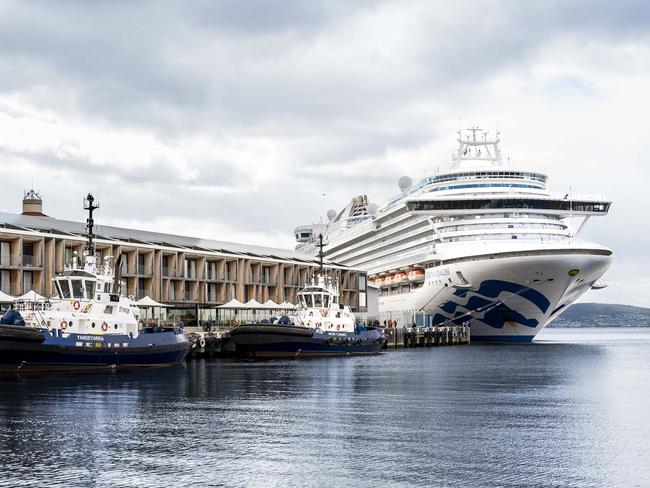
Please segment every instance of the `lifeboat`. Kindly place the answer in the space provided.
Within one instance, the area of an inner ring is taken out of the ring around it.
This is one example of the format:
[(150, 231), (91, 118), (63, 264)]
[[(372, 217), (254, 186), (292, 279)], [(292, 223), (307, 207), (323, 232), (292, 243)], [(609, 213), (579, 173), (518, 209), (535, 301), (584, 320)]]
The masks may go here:
[(392, 286), (394, 283), (394, 275), (389, 275), (385, 277), (384, 284), (386, 286)]
[(385, 278), (385, 277), (380, 276), (375, 279), (375, 285), (380, 286), (384, 286)]
[(394, 282), (397, 283), (403, 283), (408, 281), (407, 273), (405, 272), (401, 272), (396, 275), (395, 276)]
[(424, 270), (419, 268), (416, 268), (411, 270), (408, 274), (408, 280), (411, 282), (415, 282), (424, 280), (425, 275), (425, 271)]
[(369, 285), (373, 285), (377, 284), (374, 282), (376, 281), (375, 277), (369, 277), (368, 279), (368, 283)]

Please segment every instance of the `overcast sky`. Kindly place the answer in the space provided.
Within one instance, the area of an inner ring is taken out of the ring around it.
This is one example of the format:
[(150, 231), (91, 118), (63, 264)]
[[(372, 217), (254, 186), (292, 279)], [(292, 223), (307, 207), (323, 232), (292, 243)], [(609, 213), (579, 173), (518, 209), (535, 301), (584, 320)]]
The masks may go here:
[(88, 1), (26, 2), (0, 1), (0, 211), (19, 212), (23, 190), (33, 185), (44, 197), (45, 213), (56, 217), (83, 220), (82, 196), (92, 190), (100, 199), (99, 223), (292, 248), (294, 226), (319, 220), (331, 208), (341, 209), (354, 195), (365, 193), (377, 204), (398, 192), (397, 179), (406, 174), (416, 180), (448, 165), (458, 127), (476, 125), (501, 131), (503, 153), (521, 167), (546, 170), (551, 190), (604, 194), (614, 202), (609, 216), (590, 220), (583, 236), (613, 248), (616, 261), (606, 277), (610, 287), (590, 293), (582, 300), (650, 305), (648, 149), (650, 145), (650, 1), (379, 1), (325, 0), (150, 2)]

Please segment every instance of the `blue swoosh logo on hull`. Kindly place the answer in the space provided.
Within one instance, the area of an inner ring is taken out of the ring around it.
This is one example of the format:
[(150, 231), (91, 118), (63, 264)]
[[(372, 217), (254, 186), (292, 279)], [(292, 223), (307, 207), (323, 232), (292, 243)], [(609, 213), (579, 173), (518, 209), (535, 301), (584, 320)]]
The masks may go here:
[[(477, 310), (495, 305), (500, 294), (506, 292), (522, 297), (532, 303), (544, 314), (550, 306), (550, 302), (542, 293), (519, 284), (500, 280), (485, 280), (479, 286), (477, 290), (458, 289), (454, 291), (452, 295), (462, 298), (466, 298), (469, 292), (473, 294), (464, 304), (449, 300), (438, 307), (449, 316), (436, 313), (433, 318), (434, 324), (441, 324), (445, 322), (460, 324), (470, 319), (467, 313), (464, 313), (457, 309), (461, 308), (468, 311)], [(539, 326), (539, 320), (528, 318), (504, 304), (504, 302), (487, 311), (482, 318), (471, 318), (494, 328), (500, 329), (504, 327), (506, 322), (514, 322), (526, 327), (533, 328)], [(448, 317), (453, 314), (454, 318)]]
[(453, 294), (463, 298), (470, 292), (490, 298), (497, 298), (501, 292), (509, 292), (525, 298), (538, 307), (544, 313), (548, 310), (550, 303), (548, 299), (542, 294), (535, 290), (516, 283), (499, 280), (484, 280), (476, 291), (472, 290), (460, 289), (456, 290)]

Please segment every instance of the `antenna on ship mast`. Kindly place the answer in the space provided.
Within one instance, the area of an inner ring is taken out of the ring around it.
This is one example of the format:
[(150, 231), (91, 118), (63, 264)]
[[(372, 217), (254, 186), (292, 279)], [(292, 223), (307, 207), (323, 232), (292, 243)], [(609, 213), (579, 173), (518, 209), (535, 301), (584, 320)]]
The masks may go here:
[(84, 198), (84, 209), (88, 211), (87, 226), (88, 241), (87, 244), (87, 251), (89, 256), (94, 256), (95, 252), (95, 248), (93, 240), (94, 235), (93, 232), (94, 223), (93, 216), (93, 211), (99, 208), (99, 204), (94, 203), (94, 196), (90, 193)]
[(319, 261), (319, 266), (320, 276), (323, 277), (324, 275), (324, 271), (323, 262), (324, 254), (323, 249), (325, 245), (323, 242), (323, 237), (322, 233), (319, 233), (318, 238), (318, 243), (317, 245), (319, 249), (318, 255)]

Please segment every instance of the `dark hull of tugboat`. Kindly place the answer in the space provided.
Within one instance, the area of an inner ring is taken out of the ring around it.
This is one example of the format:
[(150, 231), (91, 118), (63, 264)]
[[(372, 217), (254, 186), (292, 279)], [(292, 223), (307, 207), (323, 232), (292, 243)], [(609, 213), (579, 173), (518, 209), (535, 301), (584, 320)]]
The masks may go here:
[(168, 366), (182, 362), (192, 346), (186, 341), (177, 341), (175, 332), (164, 332), (152, 334), (144, 334), (132, 339), (127, 336), (112, 336), (70, 334), (65, 338), (50, 334), (47, 330), (41, 330), (20, 326), (0, 325), (0, 374), (19, 374), (33, 372), (61, 372), (94, 371), (148, 367), (159, 367)]
[(386, 340), (381, 331), (374, 329), (366, 330), (359, 333), (316, 332), (312, 329), (304, 327), (281, 325), (241, 325), (230, 331), (230, 340), (235, 346), (235, 355), (244, 358), (286, 358), (364, 355), (378, 354), (383, 348)]

